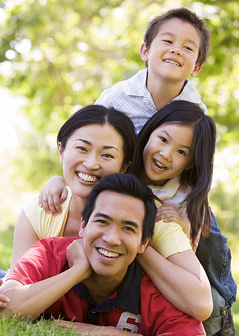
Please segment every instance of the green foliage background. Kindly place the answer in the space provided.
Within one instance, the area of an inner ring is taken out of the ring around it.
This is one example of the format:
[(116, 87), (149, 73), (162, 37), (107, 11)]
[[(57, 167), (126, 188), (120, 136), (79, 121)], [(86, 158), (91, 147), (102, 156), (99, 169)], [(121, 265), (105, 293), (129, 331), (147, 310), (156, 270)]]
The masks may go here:
[[(81, 107), (95, 102), (102, 91), (120, 80), (127, 79), (145, 66), (138, 53), (148, 21), (154, 15), (175, 7), (186, 6), (194, 11), (205, 20), (212, 37), (211, 48), (207, 62), (197, 77), (192, 79), (208, 109), (209, 113), (216, 121), (218, 132), (218, 155), (225, 159), (219, 162), (218, 168), (222, 170), (221, 177), (229, 174), (227, 179), (218, 179), (211, 192), (210, 202), (220, 227), (228, 237), (234, 260), (239, 258), (238, 240), (239, 220), (238, 202), (239, 190), (238, 185), (239, 165), (239, 0), (205, 0), (201, 1), (185, 0), (127, 0), (123, 1), (115, 0), (1, 0), (0, 7), (0, 87), (7, 89), (12, 97), (25, 97), (24, 104), (18, 113), (26, 118), (28, 127), (22, 131), (19, 123), (17, 127), (20, 144), (15, 153), (4, 153), (0, 161), (0, 226), (14, 226), (17, 214), (24, 201), (22, 195), (26, 193), (37, 193), (52, 175), (61, 174), (61, 168), (58, 163), (55, 139), (57, 132), (64, 121), (75, 111)], [(234, 261), (233, 270), (235, 278), (239, 279), (239, 264)], [(0, 123), (2, 114), (8, 112), (0, 110)], [(12, 200), (7, 203), (7, 197)]]

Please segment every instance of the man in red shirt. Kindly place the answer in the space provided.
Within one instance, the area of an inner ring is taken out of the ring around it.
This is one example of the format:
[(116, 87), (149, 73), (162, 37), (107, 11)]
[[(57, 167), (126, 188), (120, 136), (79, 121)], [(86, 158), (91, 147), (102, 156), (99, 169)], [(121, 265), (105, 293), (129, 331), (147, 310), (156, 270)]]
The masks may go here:
[(182, 336), (205, 335), (201, 322), (180, 311), (173, 306), (163, 297), (137, 263), (135, 259), (137, 254), (144, 252), (153, 233), (156, 211), (154, 197), (149, 188), (145, 187), (134, 175), (124, 174), (115, 174), (104, 177), (95, 187), (91, 193), (82, 214), (82, 228), (80, 232), (80, 238), (64, 237), (55, 237), (43, 239), (35, 244), (18, 262), (8, 280), (0, 290), (10, 298), (9, 307), (0, 310), (0, 315), (10, 315), (16, 312), (19, 317), (29, 317), (35, 320), (41, 313), (47, 318), (51, 316), (74, 322), (61, 322), (66, 326), (73, 326), (79, 332), (94, 335), (133, 335), (140, 334), (145, 336), (168, 335)]

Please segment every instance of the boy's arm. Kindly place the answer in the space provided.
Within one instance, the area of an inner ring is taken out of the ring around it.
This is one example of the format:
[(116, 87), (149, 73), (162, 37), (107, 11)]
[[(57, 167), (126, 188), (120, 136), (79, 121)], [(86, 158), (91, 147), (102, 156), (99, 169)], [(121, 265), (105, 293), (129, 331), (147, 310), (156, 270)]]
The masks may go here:
[(39, 196), (39, 206), (44, 208), (44, 209), (47, 213), (51, 213), (50, 212), (54, 215), (61, 214), (62, 212), (61, 203), (62, 203), (66, 200), (68, 192), (66, 187), (66, 183), (65, 179), (61, 176), (54, 176), (49, 179), (49, 180), (45, 186), (41, 189)]

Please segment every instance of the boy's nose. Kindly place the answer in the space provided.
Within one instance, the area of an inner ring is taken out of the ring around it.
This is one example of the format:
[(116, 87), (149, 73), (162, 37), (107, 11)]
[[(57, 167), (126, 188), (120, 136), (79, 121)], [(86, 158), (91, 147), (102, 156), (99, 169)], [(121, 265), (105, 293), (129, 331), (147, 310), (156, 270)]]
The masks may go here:
[(181, 54), (181, 49), (179, 47), (173, 46), (175, 47), (172, 47), (170, 51), (172, 54), (181, 55), (182, 53)]

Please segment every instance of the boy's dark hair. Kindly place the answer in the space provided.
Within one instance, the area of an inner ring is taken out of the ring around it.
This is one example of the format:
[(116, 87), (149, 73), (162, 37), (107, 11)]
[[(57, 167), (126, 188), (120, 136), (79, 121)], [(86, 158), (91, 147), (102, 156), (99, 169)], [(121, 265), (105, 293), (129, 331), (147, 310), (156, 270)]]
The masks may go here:
[(145, 214), (143, 222), (142, 242), (147, 238), (151, 238), (153, 234), (156, 217), (157, 208), (154, 201), (155, 197), (150, 188), (143, 184), (135, 175), (131, 174), (116, 174), (118, 173), (109, 175), (103, 177), (92, 190), (88, 198), (85, 206), (82, 212), (82, 215), (84, 219), (85, 225), (87, 225), (89, 218), (92, 213), (94, 209), (96, 200), (99, 194), (105, 191), (111, 191), (125, 195), (131, 196), (143, 201), (145, 208)]
[(134, 126), (130, 118), (125, 114), (113, 108), (107, 108), (101, 105), (95, 105), (97, 104), (87, 106), (74, 113), (63, 125), (60, 130), (57, 137), (57, 142), (61, 142), (61, 148), (64, 150), (67, 142), (69, 138), (74, 132), (76, 130), (84, 126), (92, 124), (97, 124), (101, 125), (108, 124), (114, 127), (119, 134), (122, 138), (123, 142), (123, 150), (124, 156), (122, 164), (122, 168), (127, 164), (131, 163), (126, 172), (132, 172), (137, 171), (138, 167), (139, 159), (139, 149), (137, 137), (135, 131)]
[[(187, 212), (191, 225), (191, 238), (195, 238), (200, 227), (202, 227), (204, 236), (207, 236), (210, 230), (211, 221), (210, 212), (208, 205), (208, 195), (211, 185), (213, 169), (213, 161), (216, 143), (216, 128), (214, 120), (209, 116), (204, 114), (202, 110), (197, 104), (190, 102), (189, 101), (173, 101), (165, 106), (150, 118), (144, 126), (138, 136), (141, 154), (141, 158), (143, 158), (143, 151), (147, 143), (149, 138), (153, 131), (164, 124), (176, 124), (186, 126), (193, 127), (193, 136), (191, 150), (192, 159), (191, 168), (183, 171), (180, 180), (180, 184), (191, 187), (191, 191), (186, 198)], [(143, 167), (143, 159), (140, 166)], [(205, 225), (202, 226), (203, 220)]]
[(156, 17), (151, 21), (150, 21), (147, 29), (144, 36), (144, 41), (146, 45), (147, 49), (149, 49), (153, 40), (157, 34), (162, 24), (167, 21), (171, 19), (175, 19), (176, 18), (186, 22), (192, 24), (199, 33), (201, 38), (201, 40), (197, 62), (196, 62), (199, 66), (205, 63), (208, 54), (210, 43), (210, 34), (207, 28), (204, 21), (198, 17), (195, 13), (186, 8), (181, 8), (173, 9), (166, 12), (166, 13)]

